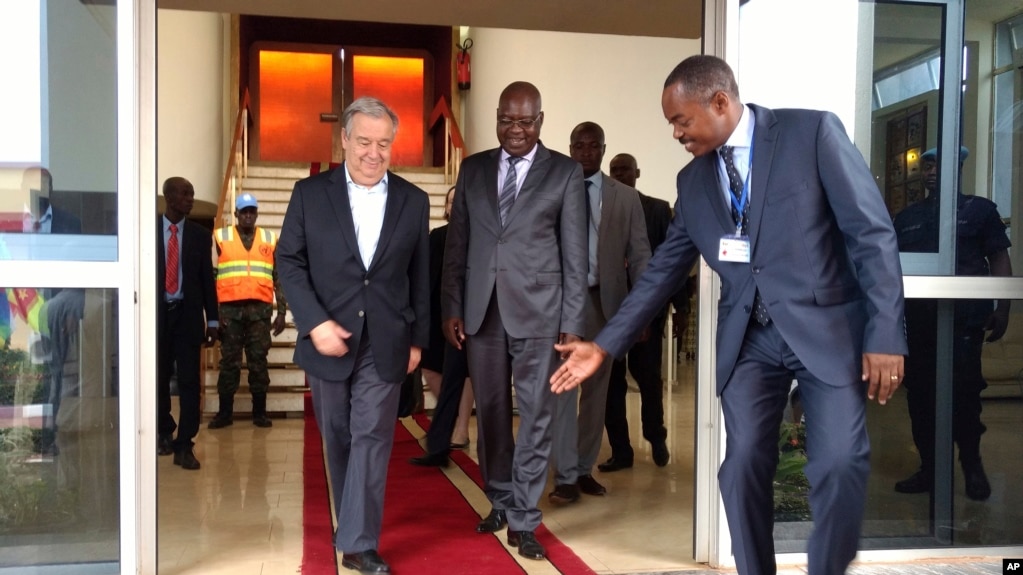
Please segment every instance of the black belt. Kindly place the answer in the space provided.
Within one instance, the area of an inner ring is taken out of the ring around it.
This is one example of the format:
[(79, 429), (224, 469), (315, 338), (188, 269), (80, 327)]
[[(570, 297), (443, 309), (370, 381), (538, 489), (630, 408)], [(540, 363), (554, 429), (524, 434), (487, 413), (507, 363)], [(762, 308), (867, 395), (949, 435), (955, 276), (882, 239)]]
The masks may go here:
[(165, 307), (166, 311), (170, 312), (171, 311), (175, 311), (179, 308), (183, 306), (183, 300), (177, 299), (179, 300), (171, 300), (165, 301)]

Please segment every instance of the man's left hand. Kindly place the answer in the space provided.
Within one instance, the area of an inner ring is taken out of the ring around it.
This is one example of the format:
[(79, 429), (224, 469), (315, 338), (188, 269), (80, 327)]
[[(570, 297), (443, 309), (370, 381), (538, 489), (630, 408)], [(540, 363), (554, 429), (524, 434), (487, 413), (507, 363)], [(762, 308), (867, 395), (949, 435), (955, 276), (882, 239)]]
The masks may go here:
[(879, 404), (884, 406), (900, 385), (904, 376), (904, 356), (893, 354), (864, 353), (862, 360), (862, 381), (868, 382), (868, 388), (867, 395), (870, 400), (877, 398)]
[(286, 326), (286, 318), (284, 313), (278, 313), (274, 319), (272, 325), (272, 335), (276, 336), (283, 332)]
[(206, 327), (204, 347), (211, 347), (218, 339), (219, 333), (219, 329), (216, 327)]
[(407, 374), (411, 374), (418, 366), (421, 359), (421, 355), (422, 351), (420, 347), (414, 346), (410, 346), (410, 352), (409, 361), (407, 369)]

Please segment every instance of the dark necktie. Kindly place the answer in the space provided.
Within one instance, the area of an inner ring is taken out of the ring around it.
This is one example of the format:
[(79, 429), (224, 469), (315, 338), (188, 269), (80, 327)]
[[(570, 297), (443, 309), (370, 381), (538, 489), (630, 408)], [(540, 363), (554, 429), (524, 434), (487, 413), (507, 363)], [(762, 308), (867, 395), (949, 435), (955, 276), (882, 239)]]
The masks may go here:
[[(718, 151), (724, 161), (729, 182), (729, 187), (735, 200), (732, 204), (732, 216), (735, 221), (739, 221), (740, 215), (735, 207), (742, 194), (744, 183), (734, 163), (734, 146), (722, 146)], [(755, 294), (753, 309), (753, 316), (760, 325), (766, 326), (772, 321), (758, 289)], [(743, 216), (741, 224), (741, 231), (742, 235), (747, 235), (747, 218)]]
[(168, 240), (166, 259), (165, 282), (165, 291), (169, 294), (177, 294), (179, 287), (178, 269), (179, 265), (179, 245), (176, 224), (170, 224), (169, 228), (170, 232), (170, 236)]
[(518, 157), (509, 157), (507, 171), (498, 200), (499, 213), (502, 226), (506, 225), (507, 218), (515, 199), (517, 188), (517, 173), (515, 167), (517, 163), (524, 158)]
[[(734, 221), (739, 221), (740, 215), (735, 207), (737, 203), (741, 198), (744, 183), (734, 163), (734, 146), (722, 146), (719, 150), (719, 154), (724, 162), (729, 182), (729, 188), (734, 198), (734, 202), (730, 202), (732, 216)], [(745, 233), (746, 221), (742, 222), (743, 233)]]

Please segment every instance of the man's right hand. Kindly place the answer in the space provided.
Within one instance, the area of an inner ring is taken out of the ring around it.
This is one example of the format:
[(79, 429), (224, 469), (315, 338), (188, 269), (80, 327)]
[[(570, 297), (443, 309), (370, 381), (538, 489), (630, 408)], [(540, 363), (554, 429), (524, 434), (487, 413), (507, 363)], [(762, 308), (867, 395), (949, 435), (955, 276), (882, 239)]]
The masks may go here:
[(311, 329), (310, 338), (314, 346), (319, 353), (326, 356), (341, 357), (347, 354), (349, 350), (346, 341), (352, 334), (333, 320), (328, 320)]
[(454, 347), (459, 350), (462, 350), (462, 344), (465, 340), (464, 325), (462, 318), (449, 318), (443, 322), (442, 330), (446, 340)]
[(607, 352), (591, 341), (577, 341), (553, 346), (564, 360), (562, 364), (551, 377), (550, 381), (552, 391), (557, 394), (573, 389), (590, 377), (598, 370), (607, 356)]

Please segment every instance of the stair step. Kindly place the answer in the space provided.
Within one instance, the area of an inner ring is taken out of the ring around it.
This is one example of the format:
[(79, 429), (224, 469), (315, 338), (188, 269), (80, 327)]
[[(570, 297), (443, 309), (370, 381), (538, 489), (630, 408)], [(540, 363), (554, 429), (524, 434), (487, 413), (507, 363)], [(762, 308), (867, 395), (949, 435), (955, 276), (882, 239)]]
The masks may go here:
[[(270, 385), (271, 390), (286, 390), (306, 387), (305, 372), (297, 367), (274, 367), (269, 367)], [(205, 386), (207, 389), (207, 395), (217, 393), (217, 382), (219, 375), (219, 370), (215, 368), (211, 369), (207, 369), (205, 373)], [(247, 388), (247, 384), (248, 370), (243, 367), (241, 371), (240, 385)]]
[(289, 193), (293, 190), (295, 182), (305, 176), (300, 176), (296, 178), (288, 177), (273, 178), (259, 177), (253, 177), (251, 174), (242, 180), (242, 188), (247, 191), (256, 190), (264, 190), (285, 191)]
[[(305, 391), (288, 391), (279, 393), (267, 393), (267, 411), (273, 414), (304, 414), (304, 401)], [(247, 388), (241, 389), (234, 396), (233, 411), (235, 415), (246, 415), (252, 413), (252, 400)], [(211, 395), (208, 390), (203, 406), (203, 413), (212, 415), (218, 412), (220, 406), (219, 397), (214, 390)], [(251, 422), (246, 422), (243, 418), (240, 422), (236, 416), (233, 428), (239, 424), (251, 426)]]
[(286, 347), (282, 346), (272, 346), (268, 351), (267, 360), (269, 364), (282, 364), (291, 365), (294, 354), (294, 346), (290, 346)]

